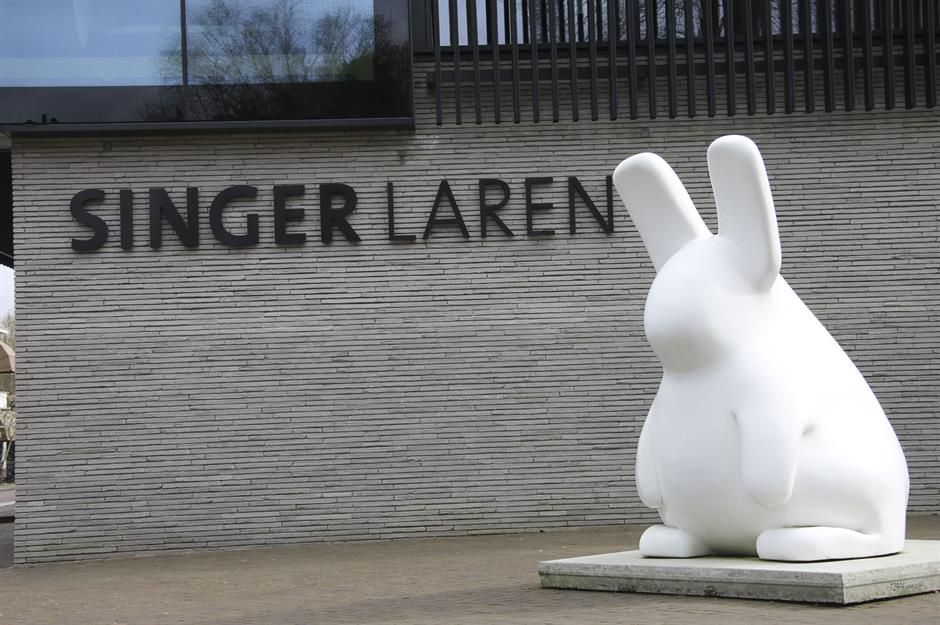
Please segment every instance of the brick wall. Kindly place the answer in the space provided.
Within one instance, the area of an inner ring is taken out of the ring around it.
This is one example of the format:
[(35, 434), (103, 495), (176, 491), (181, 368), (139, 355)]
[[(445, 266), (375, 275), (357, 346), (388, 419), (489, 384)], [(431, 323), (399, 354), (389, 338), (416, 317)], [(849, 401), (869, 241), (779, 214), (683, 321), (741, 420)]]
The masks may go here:
[[(661, 372), (642, 335), (642, 309), (652, 270), (623, 206), (615, 204), (615, 233), (607, 236), (579, 204), (577, 235), (568, 234), (566, 176), (577, 175), (595, 200), (604, 204), (604, 178), (622, 158), (641, 150), (657, 150), (675, 166), (712, 228), (715, 224), (704, 153), (713, 137), (732, 132), (750, 135), (762, 148), (775, 193), (784, 253), (783, 274), (855, 360), (881, 400), (903, 444), (911, 470), (911, 512), (940, 511), (940, 347), (938, 254), (940, 115), (925, 111), (656, 120), (434, 127), (430, 99), (419, 83), (418, 130), (13, 140), (17, 275), (19, 444), (16, 561), (20, 563), (209, 547), (512, 531), (653, 521), (654, 515), (639, 503), (633, 482), (634, 445)], [(162, 250), (147, 246), (147, 188), (164, 187), (182, 208), (187, 186), (199, 186), (202, 221), (200, 248), (185, 250), (166, 227)], [(233, 183), (258, 186), (257, 201), (235, 203), (225, 214), (234, 232), (248, 211), (260, 214), (261, 244), (248, 249), (227, 248), (213, 239), (207, 217), (211, 197)], [(350, 220), (363, 242), (319, 241), (317, 184), (340, 181), (356, 187), (360, 204)], [(82, 254), (70, 250), (70, 238), (89, 234), (68, 215), (71, 195), (92, 186), (109, 194), (97, 212), (111, 224), (111, 238), (100, 251)], [(272, 212), (273, 184), (306, 184), (306, 219), (290, 227), (309, 236), (304, 246), (275, 246)], [(511, 201), (500, 215), (517, 236), (508, 239), (491, 223), (487, 239), (480, 237), (477, 178), (502, 178), (511, 185)], [(437, 226), (427, 242), (421, 239), (440, 179), (448, 179), (471, 235), (466, 241), (455, 226)], [(525, 236), (524, 179), (527, 175), (555, 177), (537, 198), (557, 205), (536, 215), (537, 227), (556, 229), (554, 237)], [(118, 189), (134, 189), (136, 247), (126, 252), (118, 246)], [(394, 181), (398, 233), (419, 235), (415, 244), (387, 241), (385, 182)]]

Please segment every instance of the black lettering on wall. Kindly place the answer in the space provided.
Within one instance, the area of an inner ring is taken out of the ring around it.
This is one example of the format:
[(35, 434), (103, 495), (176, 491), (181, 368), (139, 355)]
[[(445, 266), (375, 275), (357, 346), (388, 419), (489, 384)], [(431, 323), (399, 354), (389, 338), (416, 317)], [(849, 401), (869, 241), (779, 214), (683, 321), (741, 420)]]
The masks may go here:
[(581, 198), (605, 233), (610, 234), (614, 232), (613, 223), (613, 196), (612, 177), (608, 176), (606, 181), (607, 187), (607, 219), (605, 220), (598, 210), (595, 204), (586, 191), (576, 176), (569, 176), (568, 181), (569, 217), (569, 230), (570, 234), (576, 234), (576, 218), (575, 214), (576, 196)]
[(160, 248), (162, 244), (162, 225), (164, 218), (170, 224), (184, 246), (193, 248), (199, 245), (199, 222), (198, 189), (190, 186), (187, 190), (187, 219), (185, 223), (164, 188), (149, 188), (150, 237), (150, 247), (155, 248)]
[[(361, 239), (346, 219), (355, 209), (357, 204), (357, 196), (353, 188), (347, 185), (338, 183), (320, 184), (321, 240), (325, 243), (332, 243), (332, 231), (334, 227), (339, 228), (346, 239), (352, 242), (359, 242)], [(336, 210), (332, 206), (332, 201), (335, 196), (344, 197), (344, 205)]]
[[(439, 187), (423, 236), (424, 241), (430, 237), (433, 226), (446, 225), (457, 225), (460, 229), (463, 236), (466, 240), (470, 238), (469, 232), (463, 220), (456, 201), (449, 184), (446, 180), (442, 180)], [(444, 198), (450, 203), (454, 216), (453, 218), (437, 218), (437, 213)]]
[(131, 250), (133, 247), (134, 234), (133, 225), (133, 191), (128, 189), (119, 190), (120, 208), (120, 244), (123, 250)]
[(555, 234), (555, 231), (551, 229), (534, 229), (534, 212), (537, 210), (549, 210), (553, 208), (553, 203), (533, 203), (532, 198), (532, 194), (533, 188), (537, 185), (543, 185), (550, 184), (554, 179), (550, 177), (526, 177), (525, 183), (526, 228), (528, 236), (550, 236)]
[(413, 242), (417, 239), (415, 235), (400, 235), (396, 234), (395, 229), (394, 202), (394, 187), (392, 182), (387, 182), (387, 189), (388, 224), (388, 240), (395, 242)]
[(92, 237), (88, 239), (81, 239), (73, 238), (71, 244), (73, 251), (86, 252), (97, 250), (107, 241), (108, 233), (108, 226), (102, 218), (88, 211), (85, 205), (90, 202), (102, 202), (105, 198), (105, 192), (100, 189), (86, 189), (73, 196), (70, 203), (70, 211), (73, 218), (83, 225), (90, 227), (93, 231)]
[(306, 241), (306, 233), (291, 233), (287, 232), (288, 221), (299, 221), (304, 219), (306, 211), (302, 208), (287, 208), (286, 204), (288, 197), (302, 197), (305, 193), (305, 185), (275, 185), (273, 189), (274, 195), (274, 209), (275, 243), (279, 245), (303, 245)]
[(239, 235), (233, 234), (225, 228), (223, 221), (223, 213), (228, 203), (237, 198), (242, 198), (253, 200), (257, 197), (257, 188), (249, 185), (238, 185), (226, 188), (216, 195), (210, 206), (209, 220), (211, 229), (217, 240), (226, 245), (233, 247), (246, 247), (258, 244), (259, 240), (259, 219), (256, 213), (246, 214), (246, 234)]
[[(478, 188), (479, 192), (480, 219), (481, 237), (487, 238), (487, 220), (492, 219), (501, 230), (508, 236), (513, 237), (514, 233), (509, 229), (496, 213), (496, 211), (502, 208), (508, 203), (510, 196), (510, 188), (508, 184), (502, 180), (498, 179), (480, 179)], [(489, 204), (486, 200), (487, 192), (492, 189), (499, 189), (502, 193), (502, 198), (495, 204)]]

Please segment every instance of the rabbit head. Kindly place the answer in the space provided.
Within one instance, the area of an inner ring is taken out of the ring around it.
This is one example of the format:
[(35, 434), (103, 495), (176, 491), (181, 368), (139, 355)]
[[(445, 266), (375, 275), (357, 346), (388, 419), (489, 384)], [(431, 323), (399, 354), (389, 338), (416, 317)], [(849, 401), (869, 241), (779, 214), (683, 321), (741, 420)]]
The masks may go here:
[(645, 313), (645, 330), (651, 345), (665, 367), (678, 370), (698, 368), (724, 355), (752, 334), (759, 333), (772, 315), (771, 292), (779, 276), (781, 255), (778, 231), (769, 184), (759, 150), (751, 140), (742, 136), (725, 136), (713, 142), (708, 150), (708, 165), (718, 210), (719, 234), (713, 235), (702, 220), (677, 175), (663, 159), (652, 153), (638, 154), (623, 161), (614, 172), (613, 181), (647, 249), (657, 273), (648, 296)]

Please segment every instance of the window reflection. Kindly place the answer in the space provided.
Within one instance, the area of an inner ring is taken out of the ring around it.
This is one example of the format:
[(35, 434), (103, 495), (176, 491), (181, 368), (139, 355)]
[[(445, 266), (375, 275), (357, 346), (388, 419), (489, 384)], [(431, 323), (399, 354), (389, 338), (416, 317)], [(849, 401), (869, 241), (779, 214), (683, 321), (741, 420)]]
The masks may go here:
[(180, 0), (0, 0), (0, 123), (56, 123), (302, 120), (401, 117), (411, 116), (411, 84), (407, 0), (185, 0), (185, 17), (180, 15)]
[[(188, 58), (189, 84), (246, 84), (362, 80), (373, 80), (373, 58), (375, 49), (373, 0), (202, 0), (190, 0), (187, 4)], [(171, 60), (179, 52), (177, 47), (166, 52)]]
[(87, 86), (180, 84), (182, 59), (168, 59), (161, 53), (180, 38), (180, 22), (179, 3), (165, 0), (4, 0), (0, 6), (0, 86)]

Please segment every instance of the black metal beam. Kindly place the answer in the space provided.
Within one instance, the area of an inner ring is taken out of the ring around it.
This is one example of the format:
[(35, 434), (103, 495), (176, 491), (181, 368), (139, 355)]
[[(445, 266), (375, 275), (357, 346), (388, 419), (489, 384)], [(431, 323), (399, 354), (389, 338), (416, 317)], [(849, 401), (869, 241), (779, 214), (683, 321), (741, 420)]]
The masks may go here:
[(519, 47), (518, 38), (517, 7), (516, 0), (506, 0), (505, 5), (509, 14), (508, 25), (508, 43), (510, 44), (512, 77), (512, 98), (514, 122), (518, 124), (521, 120), (520, 80), (519, 75)]
[[(863, 13), (862, 18), (863, 38), (862, 42), (863, 50), (863, 70), (865, 110), (869, 111), (873, 110), (875, 103), (874, 80), (873, 51), (873, 28), (871, 10), (871, 4), (872, 0), (861, 0)], [(934, 0), (926, 0), (930, 2)]]
[(677, 91), (676, 46), (675, 0), (665, 0), (665, 12), (667, 51), (668, 100), (668, 113), (670, 118), (675, 118), (678, 114)]
[(590, 78), (589, 84), (590, 92), (591, 120), (596, 121), (599, 117), (598, 77), (597, 72), (598, 61), (597, 54), (597, 40), (598, 34), (596, 20), (597, 19), (595, 3), (598, 0), (586, 0), (587, 4), (588, 38), (588, 46)]
[(553, 122), (556, 123), (560, 121), (560, 107), (559, 80), (557, 50), (557, 45), (558, 31), (555, 30), (560, 26), (558, 22), (557, 15), (558, 6), (554, 0), (549, 0), (549, 34), (550, 64), (552, 95), (552, 108)]
[(812, 25), (812, 17), (813, 5), (810, 0), (802, 0), (800, 5), (801, 11), (801, 34), (803, 39), (804, 83), (805, 112), (810, 113), (815, 111), (815, 89), (814, 54), (813, 43), (814, 35)]
[(824, 105), (826, 112), (831, 112), (835, 109), (834, 62), (834, 45), (833, 41), (831, 0), (817, 0), (820, 11), (819, 25), (822, 35), (823, 73)]
[(575, 21), (574, 0), (567, 0), (568, 45), (569, 49), (569, 65), (571, 72), (570, 79), (572, 118), (573, 121), (579, 121), (577, 78), (577, 39), (575, 25)]
[(716, 115), (716, 76), (714, 58), (714, 27), (713, 0), (703, 0), (705, 53), (706, 73), (706, 85), (707, 113), (710, 118)]
[(537, 25), (540, 23), (537, 9), (538, 3), (531, 0), (523, 2), (524, 7), (528, 7), (529, 44), (530, 56), (532, 71), (532, 83), (531, 87), (532, 95), (533, 121), (537, 124), (540, 120), (540, 109), (539, 92), (540, 88), (538, 66), (539, 68), (539, 45), (537, 33)]
[(914, 42), (915, 30), (914, 12), (915, 6), (915, 0), (909, 0), (902, 3), (903, 35), (904, 75), (905, 97), (905, 108), (910, 109), (916, 107), (915, 62)]
[(763, 0), (763, 18), (762, 22), (765, 66), (765, 82), (766, 108), (767, 114), (774, 114), (776, 109), (774, 77), (774, 51), (772, 17), (772, 7), (771, 0)]
[(443, 122), (442, 97), (441, 70), (442, 61), (439, 28), (440, 21), (437, 2), (432, 0), (431, 4), (432, 38), (432, 44), (434, 60), (434, 70), (436, 79), (434, 87), (435, 91), (435, 101), (436, 125), (441, 126)]
[(482, 124), (482, 112), (479, 47), (478, 36), (477, 9), (476, 0), (467, 0), (468, 30), (468, 40), (471, 50), (474, 91), (475, 124)]
[(687, 99), (688, 107), (687, 105), (688, 116), (692, 119), (696, 114), (695, 67), (695, 38), (694, 19), (693, 0), (684, 0), (685, 41), (686, 57)]
[(657, 37), (656, 28), (656, 0), (646, 0), (646, 27), (647, 49), (647, 74), (649, 77), (648, 85), (649, 103), (649, 115), (651, 119), (655, 119), (657, 114), (656, 91), (656, 41)]
[(756, 112), (756, 91), (754, 61), (754, 21), (751, 0), (743, 0), (744, 14), (744, 23), (743, 27), (745, 44), (745, 76), (747, 111), (748, 115), (754, 115)]
[(639, 99), (637, 71), (638, 67), (636, 51), (636, 42), (639, 38), (639, 0), (625, 0), (626, 32), (629, 75), (629, 113), (630, 119), (638, 119), (638, 103)]
[(501, 84), (500, 75), (499, 42), (498, 23), (495, 0), (486, 0), (488, 25), (487, 34), (491, 55), (494, 78), (493, 82), (494, 104), (494, 120), (497, 124), (501, 123)]
[(924, 48), (926, 60), (925, 68), (925, 92), (927, 108), (934, 108), (936, 104), (936, 92), (937, 88), (936, 69), (936, 22), (937, 18), (935, 0), (923, 0), (924, 8), (923, 14), (924, 20)]
[[(727, 113), (730, 117), (736, 114), (736, 87), (735, 82), (736, 78), (735, 67), (735, 39), (734, 16), (734, 0), (725, 0), (725, 33), (726, 55), (726, 79)], [(750, 0), (742, 0), (746, 2)]]
[(793, 4), (788, 0), (780, 2), (780, 10), (782, 30), (784, 41), (784, 89), (785, 93), (784, 106), (785, 113), (789, 114), (795, 112), (795, 88), (793, 22)]
[(455, 73), (454, 91), (455, 123), (458, 125), (462, 124), (462, 85), (460, 75), (460, 63), (461, 65), (457, 4), (457, 0), (449, 0), (448, 4), (449, 10), (448, 18), (451, 48)]
[(855, 107), (854, 57), (854, 26), (852, 16), (852, 4), (850, 0), (840, 0), (842, 11), (842, 26), (840, 34), (843, 42), (843, 72), (844, 94), (844, 110), (853, 111)]
[(896, 103), (894, 81), (894, 21), (893, 0), (882, 0), (883, 14), (883, 26), (882, 30), (883, 44), (883, 55), (885, 98), (885, 106), (886, 110), (891, 110), (895, 108)]
[(616, 120), (618, 116), (618, 105), (617, 62), (618, 53), (619, 31), (619, 18), (618, 14), (619, 0), (606, 0), (608, 12), (607, 14), (608, 24), (607, 38), (608, 50), (608, 62), (610, 74), (609, 85), (609, 115), (611, 120)]
[(259, 131), (284, 132), (295, 132), (299, 129), (331, 131), (342, 129), (353, 131), (373, 132), (379, 129), (413, 130), (415, 126), (414, 117), (396, 117), (392, 118), (356, 118), (334, 119), (232, 121), (84, 123), (13, 124), (0, 125), (0, 133), (16, 137), (43, 136), (91, 136), (95, 135), (122, 136), (143, 134), (154, 135), (207, 134), (226, 132), (250, 133)]

